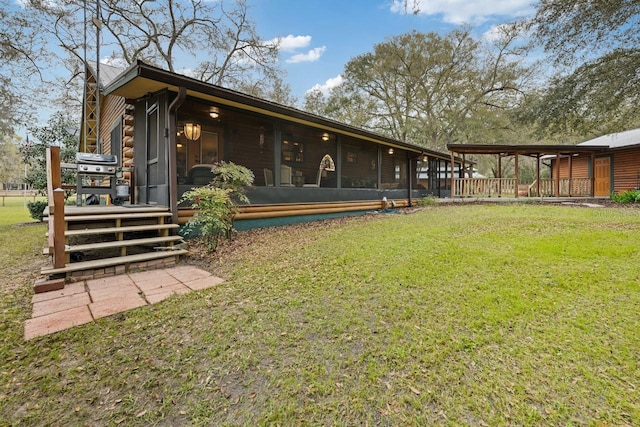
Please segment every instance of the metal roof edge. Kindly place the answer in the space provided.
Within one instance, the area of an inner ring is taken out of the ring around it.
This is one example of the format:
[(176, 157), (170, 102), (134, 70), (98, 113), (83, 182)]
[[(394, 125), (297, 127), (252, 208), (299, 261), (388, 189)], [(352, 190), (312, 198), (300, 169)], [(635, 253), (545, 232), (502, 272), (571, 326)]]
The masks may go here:
[(273, 102), (230, 89), (204, 82), (197, 79), (172, 72), (150, 65), (138, 60), (113, 80), (104, 90), (105, 95), (113, 93), (138, 77), (160, 82), (169, 86), (179, 87), (183, 86), (189, 91), (228, 100), (237, 104), (273, 113), (277, 115), (313, 123), (321, 127), (330, 128), (348, 134), (353, 134), (378, 143), (422, 154), (426, 154), (445, 159), (449, 159), (449, 154), (391, 138), (360, 128), (298, 109)]

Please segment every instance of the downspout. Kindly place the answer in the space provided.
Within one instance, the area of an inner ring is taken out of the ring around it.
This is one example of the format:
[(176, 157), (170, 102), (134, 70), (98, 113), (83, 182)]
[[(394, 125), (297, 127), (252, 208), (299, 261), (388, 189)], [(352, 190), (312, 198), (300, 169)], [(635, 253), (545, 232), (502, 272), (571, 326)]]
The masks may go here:
[(178, 198), (177, 175), (177, 161), (176, 157), (177, 131), (176, 114), (177, 110), (184, 102), (186, 98), (186, 87), (180, 87), (176, 98), (171, 103), (168, 110), (169, 130), (168, 140), (169, 180), (170, 202), (170, 207), (172, 215), (172, 224), (178, 224)]
[(413, 160), (424, 157), (425, 153), (422, 152), (417, 156), (412, 157), (407, 155), (408, 159), (408, 207), (413, 207), (412, 201), (413, 179), (416, 178), (417, 168), (412, 173), (412, 168)]
[(412, 160), (414, 159), (409, 156), (406, 157), (410, 157), (407, 159), (408, 165), (408, 207), (412, 207), (412, 183), (413, 179), (412, 166)]

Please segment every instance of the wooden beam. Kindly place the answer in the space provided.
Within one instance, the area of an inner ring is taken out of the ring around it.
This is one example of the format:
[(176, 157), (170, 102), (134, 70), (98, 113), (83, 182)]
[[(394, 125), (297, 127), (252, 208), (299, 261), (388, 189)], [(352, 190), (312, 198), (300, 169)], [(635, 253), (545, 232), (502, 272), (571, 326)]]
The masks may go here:
[(568, 188), (569, 193), (569, 197), (573, 196), (572, 195), (572, 159), (573, 155), (571, 154), (569, 154), (568, 161), (568, 166), (569, 172), (568, 170), (569, 184), (569, 190)]
[(451, 167), (451, 180), (450, 197), (453, 199), (455, 195), (455, 186), (454, 161), (454, 153), (455, 152), (451, 151), (450, 159)]
[(64, 192), (61, 188), (56, 188), (53, 192), (53, 233), (54, 237), (53, 241), (54, 245), (53, 258), (53, 268), (60, 268), (64, 267), (66, 262), (65, 245), (65, 237)]
[(536, 157), (536, 191), (537, 197), (540, 197), (540, 154), (537, 154)]
[(498, 155), (498, 179), (499, 177), (498, 186), (498, 197), (501, 197), (502, 187), (502, 183), (501, 179), (502, 177), (502, 163), (501, 161), (502, 157), (499, 153)]
[(515, 198), (519, 198), (519, 157), (518, 152), (514, 152), (515, 162), (515, 166), (514, 164), (515, 172)]
[(556, 167), (554, 168), (553, 175), (554, 173), (553, 182), (553, 186), (556, 193), (556, 197), (560, 197), (560, 153), (556, 153)]

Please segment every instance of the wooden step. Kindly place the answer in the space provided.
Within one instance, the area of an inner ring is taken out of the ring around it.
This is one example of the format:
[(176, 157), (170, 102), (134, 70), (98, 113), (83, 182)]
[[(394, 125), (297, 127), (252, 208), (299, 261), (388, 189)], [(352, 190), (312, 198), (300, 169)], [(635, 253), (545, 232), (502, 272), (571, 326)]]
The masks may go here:
[(189, 252), (184, 249), (176, 249), (176, 250), (153, 252), (133, 255), (129, 255), (121, 257), (115, 257), (96, 260), (86, 261), (68, 264), (61, 268), (46, 268), (41, 270), (41, 274), (46, 276), (67, 273), (76, 271), (91, 270), (119, 265), (123, 265), (136, 262), (140, 262), (187, 254)]
[(174, 229), (178, 229), (180, 225), (174, 224), (154, 224), (150, 225), (134, 226), (98, 228), (93, 228), (73, 230), (65, 230), (65, 237), (74, 236), (78, 236), (102, 234), (109, 234), (129, 232), (144, 231), (167, 230)]
[(122, 219), (144, 219), (153, 218), (170, 217), (173, 215), (169, 212), (132, 212), (134, 213), (120, 214), (104, 214), (82, 215), (65, 215), (65, 221), (70, 223), (74, 222), (89, 221), (113, 220)]
[(110, 241), (68, 246), (65, 247), (65, 252), (79, 252), (102, 249), (117, 248), (127, 246), (129, 246), (159, 244), (175, 242), (182, 240), (182, 236), (167, 236), (163, 237), (158, 237), (138, 239), (130, 239)]

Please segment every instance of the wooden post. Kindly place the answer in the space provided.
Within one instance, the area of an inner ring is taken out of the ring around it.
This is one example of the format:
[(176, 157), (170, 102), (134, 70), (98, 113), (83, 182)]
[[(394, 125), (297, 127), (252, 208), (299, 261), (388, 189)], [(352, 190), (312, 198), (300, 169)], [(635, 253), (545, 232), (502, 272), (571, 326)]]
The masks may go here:
[(502, 168), (501, 161), (502, 157), (499, 153), (498, 155), (498, 197), (501, 197), (502, 185)]
[(572, 195), (572, 158), (573, 156), (570, 152), (568, 159), (568, 166), (569, 170), (568, 174), (569, 180), (569, 197), (573, 196)]
[(593, 197), (595, 196), (595, 153), (591, 153), (591, 191), (590, 196)]
[(536, 183), (537, 183), (536, 187), (536, 191), (537, 197), (541, 197), (540, 190), (540, 154), (536, 154)]
[(462, 184), (461, 193), (465, 195), (466, 196), (468, 196), (468, 190), (469, 192), (468, 185), (468, 181), (465, 180), (466, 176), (466, 157), (464, 153), (462, 155), (462, 161), (461, 170), (462, 174), (461, 178), (463, 179)]
[(455, 184), (454, 165), (454, 152), (452, 151), (450, 156), (451, 160), (451, 186), (450, 195), (452, 199), (454, 198), (455, 194)]
[(53, 191), (56, 189), (61, 188), (61, 175), (60, 152), (60, 146), (49, 146), (46, 151), (46, 162), (47, 184), (47, 193), (49, 206), (53, 203)]
[[(65, 237), (64, 190), (57, 188), (53, 191), (53, 229), (49, 233), (53, 232), (54, 237), (53, 242), (54, 246), (53, 259), (53, 268), (61, 268), (65, 266)], [(51, 216), (51, 208), (49, 213)]]
[(519, 198), (519, 156), (517, 152), (514, 154), (515, 158), (515, 166), (514, 164), (515, 172), (515, 198)]
[(555, 176), (553, 178), (553, 183), (554, 189), (556, 193), (556, 197), (560, 197), (560, 153), (556, 153), (556, 166), (554, 171), (553, 172)]

